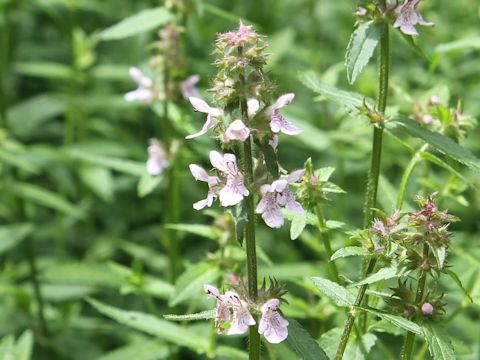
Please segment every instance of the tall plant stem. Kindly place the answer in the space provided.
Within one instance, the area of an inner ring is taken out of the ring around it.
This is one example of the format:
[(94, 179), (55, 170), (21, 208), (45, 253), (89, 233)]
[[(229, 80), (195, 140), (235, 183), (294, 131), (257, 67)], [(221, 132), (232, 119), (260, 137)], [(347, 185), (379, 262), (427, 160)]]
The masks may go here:
[[(402, 360), (410, 360), (412, 355), (415, 339), (415, 333), (409, 331), (406, 336), (404, 345), (402, 353)], [(418, 285), (416, 294), (415, 303), (418, 304), (422, 300), (425, 288), (427, 272), (422, 269)], [(423, 257), (424, 259), (428, 258), (429, 248), (428, 244), (425, 243), (423, 249)]]
[(341, 283), (341, 281), (337, 267), (334, 261), (330, 260), (333, 254), (328, 230), (324, 216), (321, 208), (318, 203), (315, 207), (315, 211), (317, 218), (318, 223), (318, 227), (320, 234), (321, 239), (325, 248), (326, 253), (328, 258), (328, 265), (330, 272), (334, 279), (337, 283)]
[[(373, 132), (373, 137), (372, 154), (370, 171), (368, 176), (367, 191), (364, 212), (364, 227), (367, 228), (373, 219), (373, 212), (372, 208), (376, 206), (378, 183), (380, 172), (382, 147), (383, 129), (382, 124), (375, 126)], [(382, 113), (385, 112), (388, 96), (389, 60), (389, 31), (388, 24), (385, 22), (381, 40), (380, 49), (379, 86), (379, 93), (377, 103), (377, 110)], [(339, 360), (343, 358), (343, 354), (346, 348), (349, 337), (354, 324), (357, 313), (357, 308), (362, 304), (368, 285), (366, 284), (360, 287), (353, 306), (346, 321), (344, 329), (336, 354), (335, 359)], [(365, 276), (369, 274), (374, 270), (376, 262), (376, 258), (372, 257), (368, 263), (365, 272)]]

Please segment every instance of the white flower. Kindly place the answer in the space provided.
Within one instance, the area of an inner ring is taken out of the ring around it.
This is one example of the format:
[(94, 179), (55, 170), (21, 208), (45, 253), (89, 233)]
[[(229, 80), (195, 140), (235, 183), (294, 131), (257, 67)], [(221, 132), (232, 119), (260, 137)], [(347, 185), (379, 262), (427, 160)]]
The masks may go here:
[(209, 176), (207, 172), (201, 167), (195, 164), (190, 164), (189, 168), (192, 174), (197, 181), (202, 181), (207, 183), (209, 187), (208, 193), (206, 198), (197, 202), (193, 204), (194, 209), (200, 210), (207, 206), (208, 207), (212, 206), (213, 201), (218, 195), (220, 180), (217, 176)]
[(229, 303), (226, 295), (220, 294), (219, 290), (215, 287), (211, 285), (205, 284), (204, 289), (207, 295), (216, 298), (217, 302), (216, 311), (215, 322), (215, 326), (220, 334), (223, 332), (222, 324), (229, 321), (231, 316), (231, 312), (229, 308)]
[(129, 73), (133, 80), (137, 82), (138, 86), (137, 90), (131, 91), (126, 93), (124, 97), (126, 101), (132, 102), (137, 101), (143, 104), (148, 104), (152, 103), (155, 97), (155, 93), (152, 88), (153, 86), (153, 81), (148, 77), (139, 69), (135, 67), (131, 67), (129, 70)]
[(425, 21), (421, 15), (417, 8), (418, 5), (421, 0), (405, 0), (402, 5), (398, 6), (395, 10), (397, 17), (393, 27), (400, 28), (400, 31), (407, 35), (419, 35), (414, 25), (418, 24), (424, 26), (433, 26), (435, 23)]
[(280, 96), (275, 103), (267, 108), (266, 111), (267, 116), (270, 117), (270, 124), (271, 130), (275, 133), (281, 132), (288, 135), (296, 135), (302, 131), (299, 129), (290, 122), (286, 120), (280, 112), (280, 109), (290, 104), (293, 99), (295, 95), (293, 93), (289, 93)]
[(283, 176), (279, 179), (274, 181), (271, 185), (262, 185), (261, 190), (263, 195), (256, 209), (256, 213), (262, 214), (262, 217), (268, 226), (274, 228), (280, 228), (284, 223), (284, 218), (280, 207), (284, 207), (288, 210), (297, 214), (303, 214), (304, 210), (300, 203), (298, 203), (288, 185), (299, 181), (305, 172), (304, 168), (293, 172), (289, 175)]
[(261, 306), (261, 313), (262, 313), (258, 331), (259, 333), (264, 335), (264, 336), (268, 342), (276, 344), (281, 342), (288, 337), (288, 328), (289, 322), (281, 316), (278, 310), (279, 308), (279, 303), (280, 303), (278, 299), (271, 299)]
[(197, 74), (188, 77), (182, 82), (181, 82), (180, 86), (182, 95), (185, 99), (189, 99), (190, 97), (202, 99), (199, 92), (195, 85), (200, 81), (200, 76)]
[(235, 120), (230, 124), (226, 130), (225, 135), (227, 140), (231, 141), (234, 140), (244, 141), (249, 137), (250, 133), (250, 131), (248, 127), (240, 120)]
[(247, 331), (249, 326), (257, 324), (250, 313), (248, 309), (248, 305), (246, 301), (240, 299), (237, 293), (228, 290), (225, 294), (233, 313), (233, 319), (228, 330), (227, 335), (243, 334)]
[(191, 139), (203, 135), (209, 131), (212, 128), (217, 125), (219, 121), (218, 119), (222, 114), (220, 110), (216, 108), (210, 107), (204, 100), (194, 97), (189, 97), (189, 100), (196, 111), (201, 112), (207, 114), (207, 119), (202, 128), (199, 132), (186, 136), (186, 139)]
[(167, 154), (162, 145), (159, 141), (155, 139), (151, 139), (147, 150), (149, 155), (146, 165), (147, 172), (151, 175), (160, 175), (164, 169), (168, 166)]
[(234, 154), (227, 153), (222, 156), (221, 154), (215, 151), (211, 151), (209, 155), (211, 163), (221, 174), (225, 181), (221, 189), (218, 194), (221, 205), (225, 207), (235, 205), (241, 202), (244, 196), (248, 196), (249, 192), (244, 185), (244, 177), (242, 172), (238, 168), (236, 162), (236, 158)]

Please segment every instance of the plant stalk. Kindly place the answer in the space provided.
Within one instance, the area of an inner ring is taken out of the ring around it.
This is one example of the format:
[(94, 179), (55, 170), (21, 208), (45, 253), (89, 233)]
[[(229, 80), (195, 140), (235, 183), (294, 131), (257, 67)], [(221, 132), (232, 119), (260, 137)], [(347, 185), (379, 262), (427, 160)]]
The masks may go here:
[[(413, 352), (415, 340), (415, 333), (409, 331), (406, 336), (402, 354), (402, 360), (410, 360)], [(424, 292), (426, 283), (427, 272), (422, 269), (419, 281), (416, 294), (415, 303), (418, 304), (420, 303), (423, 297)], [(424, 259), (428, 258), (429, 248), (428, 244), (425, 243), (423, 249), (423, 257)]]
[[(376, 205), (379, 175), (380, 175), (382, 144), (383, 132), (383, 125), (374, 126), (371, 165), (368, 178), (366, 200), (364, 210), (364, 227), (367, 228), (373, 219), (373, 209)], [(382, 113), (385, 112), (388, 96), (389, 64), (389, 25), (385, 22), (380, 45), (379, 89), (379, 93), (377, 103), (377, 110)], [(344, 329), (335, 357), (336, 360), (341, 360), (345, 351), (350, 334), (354, 324), (357, 313), (357, 308), (362, 304), (368, 285), (366, 284), (361, 286), (357, 295), (354, 305), (349, 314)], [(369, 274), (374, 270), (376, 263), (376, 258), (372, 256), (366, 268), (365, 276)], [(365, 324), (359, 328), (365, 328)]]
[(318, 227), (320, 234), (321, 239), (324, 245), (328, 260), (327, 259), (329, 269), (331, 274), (336, 282), (340, 284), (341, 281), (337, 267), (335, 262), (331, 260), (333, 253), (331, 246), (330, 238), (328, 230), (324, 216), (321, 208), (319, 204), (315, 205), (315, 210), (318, 222)]

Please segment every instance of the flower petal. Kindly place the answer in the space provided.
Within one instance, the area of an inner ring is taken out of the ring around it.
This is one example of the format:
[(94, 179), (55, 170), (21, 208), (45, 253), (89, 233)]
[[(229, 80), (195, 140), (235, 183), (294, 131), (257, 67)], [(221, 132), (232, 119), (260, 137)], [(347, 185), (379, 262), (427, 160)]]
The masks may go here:
[(288, 94), (281, 95), (277, 100), (273, 106), (274, 109), (279, 109), (284, 107), (290, 104), (293, 100), (295, 96), (295, 94), (293, 93), (286, 93)]
[(249, 137), (250, 131), (248, 127), (240, 120), (234, 120), (229, 126), (226, 130), (225, 134), (227, 139), (231, 141), (234, 140), (244, 141)]
[(228, 173), (228, 169), (225, 163), (224, 158), (219, 152), (215, 151), (210, 151), (209, 155), (210, 161), (213, 167), (220, 171), (224, 173)]
[(287, 176), (287, 181), (289, 184), (298, 182), (301, 179), (305, 172), (305, 169), (300, 169), (294, 171)]
[(210, 177), (206, 171), (201, 167), (198, 165), (194, 164), (190, 164), (189, 167), (190, 170), (193, 176), (197, 181), (199, 180), (204, 182), (208, 182)]
[(207, 117), (207, 119), (202, 128), (200, 131), (194, 134), (189, 135), (184, 138), (189, 139), (190, 139), (198, 137), (205, 134), (212, 128), (216, 126), (218, 122), (219, 121), (209, 114)]
[(260, 104), (258, 100), (252, 98), (247, 101), (247, 113), (249, 118), (253, 117), (258, 111), (259, 110)]

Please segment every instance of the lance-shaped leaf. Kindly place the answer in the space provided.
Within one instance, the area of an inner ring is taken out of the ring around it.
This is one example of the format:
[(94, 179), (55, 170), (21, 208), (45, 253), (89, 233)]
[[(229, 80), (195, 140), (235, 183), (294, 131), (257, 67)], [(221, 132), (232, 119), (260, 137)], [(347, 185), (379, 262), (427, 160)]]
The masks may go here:
[(393, 264), (388, 267), (382, 268), (378, 271), (368, 276), (364, 279), (355, 283), (350, 284), (349, 287), (357, 287), (366, 284), (371, 284), (383, 280), (387, 280), (392, 278), (401, 277), (409, 273), (408, 269), (398, 266), (398, 264)]
[(353, 246), (348, 246), (350, 247), (345, 247), (338, 250), (333, 254), (330, 260), (333, 261), (337, 259), (346, 257), (355, 256), (368, 256), (372, 254), (367, 250), (361, 247)]
[(327, 356), (318, 343), (298, 322), (290, 318), (289, 317), (288, 336), (286, 341), (288, 346), (296, 352), (302, 359), (307, 360), (328, 360)]
[(168, 320), (177, 321), (184, 321), (199, 320), (203, 320), (215, 318), (216, 314), (216, 309), (210, 309), (212, 310), (208, 310), (201, 312), (193, 314), (177, 315), (172, 314), (164, 315), (164, 318)]
[(474, 302), (471, 296), (467, 290), (464, 287), (458, 275), (453, 271), (447, 268), (442, 270), (444, 271), (443, 272), (449, 275), (460, 288), (467, 297), (472, 304)]
[(433, 323), (428, 322), (423, 325), (423, 333), (429, 348), (429, 351), (435, 360), (452, 360), (456, 359), (455, 353), (453, 347), (451, 340), (445, 330), (438, 325)]
[(335, 282), (323, 278), (317, 277), (313, 277), (312, 280), (319, 290), (332, 300), (339, 306), (352, 306), (355, 302), (355, 295), (347, 289), (340, 285)]
[(359, 307), (359, 309), (368, 312), (377, 316), (384, 320), (389, 322), (396, 326), (404, 329), (410, 332), (417, 334), (421, 334), (422, 330), (420, 326), (413, 322), (405, 318), (375, 309), (368, 307)]

